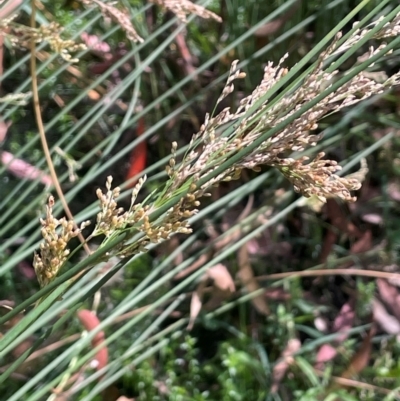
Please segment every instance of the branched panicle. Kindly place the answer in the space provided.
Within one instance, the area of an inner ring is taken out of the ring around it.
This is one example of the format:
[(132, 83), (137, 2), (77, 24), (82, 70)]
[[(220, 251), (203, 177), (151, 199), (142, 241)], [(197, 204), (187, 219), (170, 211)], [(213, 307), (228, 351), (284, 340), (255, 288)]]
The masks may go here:
[[(369, 31), (375, 27), (382, 21), (384, 17), (382, 16), (362, 29), (357, 29), (349, 39), (334, 51), (336, 53), (342, 52), (350, 48), (359, 42)], [(377, 32), (373, 36), (374, 39), (382, 39), (397, 36), (400, 34), (400, 13), (398, 13), (393, 20), (387, 23)], [(355, 27), (359, 22), (354, 22), (353, 26)]]
[[(193, 210), (187, 211), (200, 203), (194, 201), (189, 193), (161, 219), (151, 222), (149, 217), (152, 210), (149, 205), (135, 204), (137, 195), (145, 181), (145, 178), (141, 178), (133, 190), (130, 208), (126, 212), (121, 208), (117, 208), (117, 199), (120, 193), (120, 189), (118, 187), (111, 189), (112, 179), (111, 175), (107, 180), (106, 187), (108, 192), (104, 193), (101, 189), (97, 189), (97, 195), (100, 202), (101, 211), (97, 214), (97, 223), (92, 236), (104, 235), (110, 237), (123, 230), (134, 227), (136, 228), (117, 248), (113, 253), (114, 254), (122, 257), (146, 251), (146, 246), (150, 243), (158, 243), (169, 238), (172, 234), (180, 232), (185, 233), (191, 232), (189, 228), (186, 219), (196, 213)], [(134, 233), (141, 233), (140, 239), (132, 243), (129, 241)]]
[(0, 103), (6, 103), (11, 105), (15, 105), (22, 106), (27, 105), (29, 100), (32, 95), (32, 92), (28, 91), (30, 92), (22, 93), (13, 93), (8, 94), (3, 97), (0, 98)]
[(46, 209), (46, 219), (40, 219), (42, 227), (41, 233), (44, 240), (40, 245), (40, 252), (35, 254), (33, 264), (39, 282), (42, 287), (54, 280), (64, 263), (67, 259), (70, 251), (67, 247), (69, 241), (76, 236), (86, 227), (91, 223), (89, 221), (83, 222), (79, 228), (75, 229), (73, 221), (68, 220), (64, 218), (56, 219), (53, 215), (54, 198), (50, 195)]
[(217, 104), (218, 104), (231, 93), (233, 92), (234, 88), (234, 86), (233, 81), (237, 79), (243, 78), (247, 75), (243, 72), (242, 72), (237, 68), (238, 60), (234, 60), (231, 65), (231, 66), (228, 78), (224, 88), (221, 94), (217, 100)]
[(126, 213), (122, 207), (118, 208), (117, 199), (120, 194), (120, 188), (116, 187), (112, 190), (112, 183), (113, 179), (110, 175), (107, 179), (106, 184), (107, 192), (105, 193), (99, 188), (96, 193), (100, 203), (100, 211), (97, 216), (97, 222), (94, 230), (92, 236), (104, 235), (109, 237), (119, 230), (121, 230), (140, 221), (143, 217), (143, 209), (141, 204), (135, 205), (135, 202), (137, 195), (145, 181), (145, 178), (140, 178), (138, 182), (135, 186), (132, 192), (132, 196), (130, 208)]
[[(135, 204), (138, 193), (145, 182), (145, 178), (140, 178), (132, 192), (131, 203), (129, 210), (125, 211), (116, 203), (120, 193), (120, 187), (112, 188), (113, 177), (109, 176), (106, 182), (106, 193), (98, 188), (97, 193), (100, 204), (100, 211), (97, 216), (97, 223), (89, 239), (95, 236), (104, 235), (107, 239), (126, 229), (134, 228), (127, 237), (105, 256), (106, 259), (116, 255), (122, 258), (128, 256), (147, 251), (146, 246), (150, 243), (158, 243), (169, 238), (176, 233), (191, 233), (187, 219), (196, 213), (195, 209), (200, 204), (192, 193), (196, 188), (196, 184), (190, 187), (191, 191), (186, 195), (160, 219), (155, 221), (150, 221), (150, 214), (152, 210), (149, 205)], [(34, 255), (34, 266), (39, 283), (42, 287), (54, 280), (70, 253), (67, 247), (69, 241), (80, 233), (83, 229), (89, 225), (89, 221), (82, 223), (79, 229), (74, 229), (74, 223), (63, 218), (58, 220), (53, 215), (54, 198), (50, 196), (47, 207), (46, 218), (41, 220), (43, 241), (40, 245), (40, 253)], [(135, 234), (141, 234), (139, 239), (133, 242), (130, 241)]]
[[(128, 12), (116, 7), (119, 2), (106, 2), (99, 0), (79, 0), (84, 4), (88, 6), (94, 5), (100, 8), (101, 12), (105, 17), (110, 18), (115, 22), (119, 24), (126, 34), (129, 39), (135, 42), (143, 42), (143, 38), (140, 37), (132, 23)], [(188, 15), (193, 14), (205, 19), (211, 18), (219, 22), (223, 21), (219, 16), (199, 5), (195, 4), (188, 0), (149, 0), (149, 1), (162, 7), (174, 13), (182, 22), (186, 23)]]
[(178, 19), (185, 23), (187, 22), (187, 15), (193, 14), (205, 19), (213, 19), (219, 22), (222, 21), (221, 17), (199, 5), (195, 4), (188, 0), (149, 0), (149, 1), (162, 7), (170, 11), (175, 14)]
[(109, 18), (121, 26), (121, 27), (125, 32), (128, 38), (134, 42), (143, 42), (143, 38), (140, 37), (130, 20), (129, 12), (118, 9), (116, 6), (118, 2), (106, 2), (99, 0), (81, 0), (84, 5), (89, 6), (94, 5), (99, 7), (104, 17)]
[(0, 34), (6, 36), (13, 46), (21, 48), (30, 48), (32, 40), (36, 43), (47, 41), (54, 52), (59, 53), (62, 58), (69, 62), (76, 62), (79, 60), (72, 57), (70, 53), (86, 49), (85, 44), (77, 44), (75, 41), (67, 39), (67, 40), (61, 38), (61, 34), (63, 30), (62, 26), (56, 22), (52, 22), (47, 25), (42, 25), (38, 28), (34, 28), (19, 24), (14, 22), (15, 15), (0, 22)]
[[(125, 230), (128, 234), (106, 257), (116, 255), (123, 257), (146, 251), (146, 246), (151, 243), (158, 243), (169, 238), (176, 233), (191, 233), (188, 219), (197, 213), (201, 198), (209, 195), (209, 189), (224, 181), (238, 179), (243, 169), (259, 170), (262, 164), (277, 168), (293, 185), (296, 191), (307, 197), (315, 196), (323, 201), (332, 196), (350, 202), (357, 199), (350, 193), (360, 187), (367, 170), (364, 161), (360, 172), (342, 178), (336, 173), (341, 169), (336, 161), (322, 159), (325, 155), (322, 151), (312, 161), (305, 157), (291, 158), (292, 152), (300, 152), (316, 144), (322, 137), (314, 132), (318, 127), (318, 121), (326, 115), (340, 110), (400, 83), (400, 72), (380, 82), (374, 81), (368, 73), (359, 73), (342, 86), (328, 94), (317, 103), (276, 133), (261, 142), (262, 135), (282, 123), (331, 86), (338, 71), (328, 72), (324, 69), (327, 59), (358, 41), (367, 33), (367, 29), (350, 36), (343, 45), (337, 46), (342, 34), (337, 34), (332, 43), (319, 57), (312, 72), (303, 80), (302, 84), (275, 99), (266, 99), (266, 93), (289, 72), (283, 65), (287, 54), (277, 64), (267, 63), (262, 80), (250, 95), (241, 100), (236, 111), (232, 113), (228, 107), (215, 116), (206, 115), (204, 122), (191, 140), (188, 151), (180, 163), (176, 162), (177, 142), (172, 143), (171, 157), (166, 168), (169, 179), (165, 189), (154, 204), (135, 203), (138, 193), (145, 181), (145, 177), (140, 179), (133, 190), (130, 208), (127, 212), (118, 206), (117, 199), (121, 193), (118, 187), (112, 189), (112, 177), (107, 178), (105, 194), (100, 188), (97, 192), (100, 207), (95, 228), (90, 237), (104, 235), (106, 241)], [(40, 247), (40, 254), (35, 254), (34, 265), (39, 281), (42, 286), (53, 280), (68, 256), (67, 242), (89, 223), (85, 223), (76, 231), (72, 222), (62, 219), (57, 221), (52, 214), (54, 199), (50, 197), (46, 217), (42, 222), (42, 233), (44, 240)], [(242, 149), (251, 146), (256, 141), (261, 144), (204, 184), (200, 184), (208, 175)], [(234, 81), (246, 75), (238, 69), (236, 60), (232, 65), (226, 84), (217, 102), (219, 103), (234, 90)], [(385, 25), (376, 35), (376, 39), (399, 33), (400, 19), (398, 15), (393, 22)], [(151, 217), (157, 206), (177, 197), (177, 203), (154, 221)], [(383, 44), (376, 49), (371, 48), (364, 58), (368, 59), (387, 45)], [(221, 135), (228, 124), (231, 130), (229, 135)], [(60, 234), (56, 229), (61, 226)], [(240, 123), (233, 125), (240, 118)]]
[(108, 236), (116, 230), (120, 229), (124, 226), (124, 222), (122, 217), (123, 209), (121, 208), (117, 208), (117, 204), (116, 200), (120, 194), (120, 188), (118, 187), (111, 189), (112, 180), (112, 176), (108, 176), (106, 184), (107, 191), (104, 195), (101, 189), (97, 189), (96, 193), (101, 205), (101, 212), (98, 213), (97, 218), (97, 222), (95, 230), (93, 235), (105, 234), (103, 235)]
[(297, 160), (289, 158), (282, 159), (278, 159), (277, 166), (284, 176), (294, 185), (294, 189), (307, 197), (316, 196), (323, 201), (334, 194), (346, 201), (351, 202), (356, 201), (355, 197), (351, 196), (350, 191), (358, 190), (361, 186), (361, 182), (354, 178), (341, 178), (335, 174), (340, 168), (335, 161), (322, 159), (325, 155), (322, 151), (309, 164), (303, 163), (310, 159), (306, 155)]
[[(197, 181), (208, 174), (240, 150), (254, 143), (262, 135), (281, 123), (331, 86), (338, 71), (329, 72), (325, 71), (326, 60), (331, 56), (348, 48), (365, 36), (367, 32), (375, 26), (375, 22), (361, 32), (357, 31), (340, 46), (341, 33), (337, 34), (331, 45), (319, 56), (314, 69), (297, 88), (290, 91), (274, 103), (269, 99), (264, 99), (267, 92), (289, 72), (283, 65), (286, 54), (275, 67), (272, 62), (267, 63), (262, 81), (250, 95), (241, 100), (236, 111), (232, 113), (230, 108), (226, 108), (213, 118), (207, 114), (199, 132), (194, 135), (191, 144), (191, 149), (179, 165), (174, 167), (173, 176), (170, 167), (166, 167), (170, 177), (168, 188), (172, 194), (190, 180)], [(323, 153), (307, 163), (307, 158), (294, 159), (285, 156), (293, 152), (300, 152), (317, 143), (321, 139), (321, 135), (312, 133), (318, 128), (318, 121), (327, 115), (359, 102), (392, 86), (400, 83), (400, 73), (395, 74), (382, 82), (375, 82), (368, 73), (361, 72), (306, 111), (283, 129), (267, 139), (256, 148), (222, 173), (191, 193), (197, 199), (204, 195), (208, 188), (223, 181), (239, 178), (242, 168), (258, 170), (262, 164), (276, 167), (293, 183), (296, 190), (307, 197), (314, 195), (324, 201), (330, 197), (337, 197), (350, 202), (356, 199), (350, 192), (360, 188), (361, 184), (356, 178), (340, 177), (336, 174), (340, 169), (336, 161), (322, 159)], [(237, 67), (237, 60), (232, 65), (229, 76), (218, 102), (232, 92), (234, 80), (245, 76)], [(400, 19), (399, 14), (392, 22), (385, 25), (374, 37), (379, 38), (397, 35), (400, 29)], [(223, 130), (222, 126), (242, 118), (229, 136), (221, 136), (216, 133)], [(382, 44), (376, 49), (371, 48), (365, 57), (369, 59), (380, 50), (385, 48), (386, 44)]]

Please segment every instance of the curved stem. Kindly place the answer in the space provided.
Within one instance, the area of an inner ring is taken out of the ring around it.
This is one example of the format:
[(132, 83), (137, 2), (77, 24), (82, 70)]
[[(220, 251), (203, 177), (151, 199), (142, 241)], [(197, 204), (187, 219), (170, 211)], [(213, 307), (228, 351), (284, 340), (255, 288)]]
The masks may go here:
[[(78, 229), (73, 216), (64, 195), (55, 170), (50, 153), (45, 133), (40, 109), (40, 105), (36, 72), (36, 46), (35, 39), (32, 37), (31, 44), (30, 71), (31, 75), (33, 103), (35, 116), (39, 134), (42, 146), (52, 181), (68, 219), (72, 221), (75, 229)], [(30, 24), (33, 29), (36, 27), (36, 7), (35, 0), (32, 0)], [(83, 235), (79, 232), (78, 237), (88, 255), (90, 256), (91, 252)]]

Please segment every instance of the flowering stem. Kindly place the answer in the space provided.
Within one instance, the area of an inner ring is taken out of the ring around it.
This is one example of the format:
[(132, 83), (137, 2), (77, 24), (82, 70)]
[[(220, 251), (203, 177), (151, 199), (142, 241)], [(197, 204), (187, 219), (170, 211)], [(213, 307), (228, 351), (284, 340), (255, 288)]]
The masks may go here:
[[(36, 45), (35, 38), (32, 36), (31, 43), (31, 52), (30, 63), (32, 86), (32, 92), (35, 115), (39, 134), (42, 146), (53, 184), (67, 216), (73, 223), (75, 229), (78, 229), (74, 219), (64, 195), (55, 170), (50, 153), (44, 129), (40, 108), (40, 103), (38, 91), (36, 68)], [(31, 16), (30, 20), (31, 28), (34, 29), (36, 24), (36, 7), (35, 0), (32, 0), (31, 5)], [(78, 237), (88, 255), (92, 254), (82, 234), (79, 232)]]

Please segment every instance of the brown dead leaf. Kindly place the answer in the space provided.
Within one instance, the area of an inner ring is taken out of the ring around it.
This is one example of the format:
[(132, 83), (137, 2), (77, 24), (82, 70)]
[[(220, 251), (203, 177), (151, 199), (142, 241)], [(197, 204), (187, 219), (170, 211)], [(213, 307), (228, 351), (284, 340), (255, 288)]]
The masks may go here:
[(368, 364), (370, 358), (372, 346), (372, 338), (375, 334), (375, 328), (374, 325), (364, 339), (360, 347), (351, 359), (351, 360), (346, 370), (341, 375), (340, 379), (344, 380), (341, 382), (336, 380), (326, 391), (326, 394), (329, 394), (334, 389), (340, 387), (345, 387), (344, 382), (345, 379), (349, 379), (354, 376), (360, 373)]
[(350, 251), (353, 255), (354, 254), (365, 252), (371, 249), (372, 245), (372, 234), (371, 230), (366, 230), (357, 241), (352, 244)]
[(192, 330), (195, 321), (201, 310), (203, 301), (203, 297), (206, 284), (206, 278), (203, 277), (200, 282), (195, 291), (193, 292), (191, 300), (190, 309), (190, 317), (189, 322), (187, 328), (188, 331)]
[(359, 373), (366, 367), (369, 361), (372, 347), (372, 343), (371, 342), (372, 338), (375, 333), (375, 329), (373, 326), (364, 339), (360, 347), (356, 353), (352, 358), (348, 367), (341, 375), (342, 378), (350, 378)]
[(7, 313), (11, 310), (12, 310), (15, 305), (15, 302), (12, 300), (0, 300), (0, 311), (5, 310), (5, 313)]
[(281, 359), (274, 367), (272, 374), (272, 383), (270, 392), (273, 394), (277, 392), (279, 388), (280, 383), (282, 380), (286, 372), (290, 365), (292, 365), (294, 361), (293, 354), (297, 352), (301, 347), (301, 342), (296, 338), (289, 340), (289, 341), (284, 351), (282, 352)]
[[(184, 69), (186, 74), (189, 75), (195, 72), (196, 69), (195, 69), (194, 65), (197, 61), (193, 55), (191, 53), (186, 43), (186, 41), (183, 33), (181, 32), (175, 36), (175, 39), (177, 47), (182, 59)], [(192, 79), (196, 80), (199, 78), (196, 76)]]
[(214, 286), (222, 291), (231, 293), (236, 291), (235, 285), (231, 275), (225, 265), (221, 264), (217, 264), (209, 269), (206, 273), (208, 277), (212, 279)]
[[(336, 230), (332, 227), (325, 235), (321, 251), (320, 258), (321, 263), (325, 263), (327, 260), (333, 248), (333, 247), (337, 240), (338, 235)], [(343, 224), (343, 220), (346, 220), (341, 210), (338, 206), (335, 200), (331, 199), (327, 200), (326, 208), (328, 217), (330, 220), (333, 227), (336, 227), (335, 223), (338, 224)]]
[(23, 0), (10, 0), (0, 8), (0, 20), (2, 20), (9, 16), (22, 4)]
[(376, 282), (380, 297), (385, 304), (390, 308), (390, 310), (400, 323), (400, 295), (396, 287), (390, 284), (387, 280), (378, 278)]
[(267, 256), (275, 259), (286, 258), (290, 256), (292, 251), (292, 245), (290, 242), (286, 241), (275, 242), (272, 237), (272, 235), (267, 229), (261, 235), (251, 239), (247, 242), (247, 246), (248, 252), (250, 256)]
[(212, 279), (212, 286), (211, 297), (208, 302), (204, 306), (205, 309), (213, 309), (218, 306), (232, 294), (236, 290), (233, 279), (225, 265), (221, 264), (217, 264), (209, 269), (207, 271), (203, 276), (197, 288), (192, 294), (190, 310), (190, 320), (187, 329), (192, 330), (195, 320), (200, 312), (203, 305), (203, 298), (205, 291), (207, 282)]
[[(238, 277), (242, 284), (247, 290), (250, 294), (251, 293), (260, 289), (259, 285), (254, 276), (251, 266), (247, 249), (247, 245), (243, 245), (239, 250), (237, 254), (238, 258), (238, 262), (239, 268)], [(258, 312), (264, 315), (270, 315), (270, 310), (263, 295), (259, 295), (259, 296), (252, 298), (251, 302), (255, 308)]]
[(333, 230), (329, 230), (326, 234), (324, 238), (320, 255), (320, 262), (324, 264), (327, 260), (330, 254), (337, 239), (337, 235)]
[(394, 200), (398, 202), (400, 201), (400, 185), (397, 183), (393, 182), (388, 185), (388, 189), (387, 189), (389, 197)]
[(342, 307), (334, 321), (332, 329), (333, 333), (342, 333), (334, 340), (339, 343), (344, 341), (348, 336), (348, 332), (353, 326), (355, 315), (354, 307), (353, 302), (346, 302)]
[(176, 275), (173, 279), (178, 280), (182, 279), (198, 269), (200, 267), (206, 263), (210, 258), (212, 256), (212, 252), (207, 252), (209, 253), (203, 254), (192, 264), (185, 269), (178, 273)]
[(276, 19), (267, 23), (256, 30), (254, 34), (255, 37), (264, 37), (275, 33), (282, 28), (285, 23), (293, 16), (301, 4), (301, 0), (298, 0), (293, 6), (286, 11), (283, 15)]
[[(30, 336), (23, 341), (12, 350), (12, 356), (14, 360), (18, 359), (18, 358), (30, 348), (31, 348), (34, 342), (34, 336)], [(23, 311), (9, 320), (1, 326), (0, 339), (5, 333), (7, 331), (18, 325), (24, 316)], [(11, 300), (0, 300), (0, 315), (3, 316), (12, 310), (15, 304), (15, 302)], [(26, 361), (18, 367), (17, 372), (18, 374), (23, 375), (31, 373), (32, 363), (27, 363)], [(0, 373), (4, 369), (9, 366), (2, 366)]]
[[(6, 322), (4, 324), (1, 328), (7, 330), (11, 329), (15, 326), (23, 319), (24, 315), (24, 311), (23, 311), (18, 314), (10, 319)], [(13, 310), (15, 303), (14, 301), (10, 300), (1, 300), (0, 303), (0, 315), (2, 316)], [(2, 333), (3, 335), (4, 333), (5, 332), (0, 332), (0, 338)]]
[(111, 46), (107, 43), (101, 40), (101, 38), (97, 35), (91, 35), (86, 32), (81, 33), (81, 38), (86, 45), (90, 50), (92, 52), (96, 54), (100, 57), (107, 59), (111, 59), (112, 57), (111, 50)]
[(28, 261), (22, 260), (24, 261), (19, 262), (17, 266), (18, 272), (24, 277), (31, 280), (36, 279), (36, 276), (35, 271), (31, 263), (26, 262)]
[(336, 345), (342, 342), (347, 339), (348, 335), (348, 330), (352, 328), (355, 319), (354, 302), (346, 302), (342, 307), (335, 319), (332, 326), (332, 332), (340, 334), (334, 339), (334, 345), (325, 344), (320, 347), (317, 353), (315, 367), (318, 369), (323, 369), (325, 363), (335, 358), (337, 354)]
[(0, 142), (3, 142), (7, 134), (8, 128), (10, 127), (11, 123), (12, 122), (6, 122), (1, 119), (0, 120)]
[(351, 248), (351, 253), (359, 253), (371, 249), (372, 245), (372, 234), (370, 230), (363, 232), (350, 221), (337, 201), (333, 199), (328, 199), (326, 206), (327, 214), (332, 227), (325, 236), (320, 258), (321, 262), (325, 263), (332, 249), (338, 238), (339, 234), (346, 234), (350, 237), (357, 239), (353, 244)]
[(286, 301), (290, 299), (291, 299), (291, 294), (283, 289), (282, 287), (277, 287), (275, 288), (269, 288), (265, 290), (264, 295), (267, 299), (271, 300), (280, 301)]
[(394, 316), (390, 315), (382, 304), (378, 300), (374, 299), (372, 303), (373, 317), (374, 320), (386, 333), (394, 335), (400, 335), (400, 322)]
[[(87, 331), (91, 331), (98, 327), (101, 323), (97, 316), (93, 312), (89, 310), (84, 309), (77, 312), (77, 316), (81, 323)], [(107, 365), (108, 361), (108, 350), (105, 344), (104, 347), (98, 350), (95, 357), (96, 363), (96, 369), (99, 370), (103, 368)], [(93, 338), (91, 342), (92, 347), (95, 348), (101, 344), (105, 342), (105, 335), (104, 331), (99, 331)]]
[(379, 225), (381, 225), (383, 222), (383, 218), (380, 214), (376, 213), (366, 213), (361, 215), (362, 220), (370, 224)]
[(221, 303), (230, 297), (230, 295), (236, 291), (235, 285), (231, 275), (226, 267), (222, 264), (218, 264), (210, 268), (208, 272), (208, 277), (213, 280), (213, 289), (211, 293), (211, 297), (208, 302), (203, 307), (208, 310), (212, 310), (221, 305)]
[(327, 213), (333, 227), (335, 227), (339, 232), (349, 234), (347, 235), (352, 236), (358, 238), (362, 236), (362, 232), (348, 219), (344, 212), (342, 207), (338, 203), (335, 199), (328, 199), (327, 204)]
[(316, 356), (315, 364), (315, 368), (318, 369), (323, 370), (324, 366), (325, 363), (332, 360), (336, 357), (337, 353), (337, 348), (329, 344), (323, 344), (319, 349)]
[(35, 167), (21, 159), (16, 158), (10, 153), (6, 151), (2, 151), (0, 154), (0, 161), (6, 168), (9, 172), (16, 176), (20, 178), (25, 178), (30, 180), (34, 180), (39, 179), (39, 181), (45, 185), (51, 185), (52, 181), (51, 177)]

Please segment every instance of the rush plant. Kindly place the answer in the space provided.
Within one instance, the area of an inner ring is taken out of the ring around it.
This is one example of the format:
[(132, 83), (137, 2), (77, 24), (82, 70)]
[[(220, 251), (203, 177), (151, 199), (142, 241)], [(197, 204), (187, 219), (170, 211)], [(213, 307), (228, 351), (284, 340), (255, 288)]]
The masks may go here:
[[(38, 182), (18, 184), (0, 200), (4, 213), (0, 218), (1, 251), (5, 254), (21, 237), (25, 240), (0, 266), (0, 276), (10, 277), (12, 269), (27, 257), (32, 261), (40, 287), (1, 316), (0, 356), (3, 368), (0, 378), (0, 390), (8, 401), (21, 400), (57, 399), (58, 394), (81, 400), (92, 400), (184, 332), (189, 316), (181, 316), (172, 323), (165, 322), (187, 297), (187, 293), (209, 268), (229, 257), (248, 241), (306, 202), (322, 203), (332, 198), (351, 203), (366, 174), (364, 158), (392, 137), (393, 133), (347, 160), (336, 160), (327, 156), (330, 146), (325, 140), (321, 126), (334, 113), (346, 113), (385, 93), (400, 83), (400, 71), (379, 77), (371, 71), (400, 50), (400, 7), (387, 0), (378, 2), (374, 8), (365, 0), (345, 16), (296, 63), (290, 65), (291, 55), (282, 53), (271, 62), (269, 54), (279, 42), (279, 37), (254, 54), (263, 57), (260, 80), (249, 88), (248, 82), (253, 55), (225, 64), (225, 71), (205, 88), (199, 88), (198, 76), (232, 49), (240, 49), (250, 32), (256, 32), (257, 24), (182, 79), (170, 83), (165, 91), (155, 89), (158, 99), (149, 99), (145, 107), (137, 107), (141, 84), (154, 89), (155, 70), (163, 71), (165, 78), (174, 76), (161, 59), (176, 38), (193, 23), (211, 30), (210, 36), (216, 35), (214, 25), (222, 21), (215, 13), (188, 1), (152, 1), (153, 5), (127, 1), (115, 4), (98, 0), (84, 0), (79, 21), (61, 28), (55, 21), (45, 21), (37, 2), (26, 3), (22, 12), (32, 16), (31, 26), (20, 26), (13, 17), (3, 21), (0, 27), (11, 48), (29, 49), (30, 53), (13, 64), (4, 74), (5, 79), (31, 60), (31, 78), (21, 83), (0, 105), (4, 118), (23, 119), (22, 103), (14, 101), (20, 95), (26, 103), (32, 95), (38, 132), (17, 149), (15, 157), (22, 158), (33, 149), (41, 156), (31, 162), (40, 171), (50, 175), (52, 184), (37, 191)], [(214, 106), (207, 111), (188, 144), (172, 140), (170, 155), (161, 158), (135, 178), (133, 190), (125, 183), (115, 187), (116, 176), (108, 174), (140, 142), (146, 140), (170, 120), (174, 119), (212, 90), (217, 98)], [(205, 218), (219, 218), (231, 207), (261, 188), (276, 171), (275, 181), (286, 190), (280, 201), (285, 205), (271, 213), (272, 197), (215, 241), (229, 239), (219, 253), (212, 253), (214, 243), (172, 267), (174, 258), (190, 247), (207, 228), (196, 229)], [(59, 336), (74, 319), (77, 311), (91, 300), (93, 309), (104, 307), (103, 319), (92, 330), (53, 353), (47, 363), (25, 376), (21, 385), (8, 390), (7, 385), (36, 352)], [(119, 272), (135, 270), (143, 254), (154, 250), (178, 234), (186, 236), (176, 248), (160, 257), (133, 288), (129, 288), (118, 303), (102, 303), (101, 294)], [(117, 41), (113, 34), (119, 30), (128, 44), (98, 77), (91, 79), (83, 73), (90, 46), (80, 43), (83, 32), (92, 28), (100, 42)], [(123, 133), (144, 116), (152, 116), (153, 126), (121, 150), (116, 147)], [(89, 188), (88, 183), (102, 175), (107, 176), (104, 189), (93, 190), (93, 202), (72, 215), (69, 205)], [(65, 102), (48, 87), (65, 73), (74, 74), (78, 91)], [(111, 132), (85, 154), (79, 151), (79, 144), (97, 123)], [(220, 198), (209, 201), (215, 187), (241, 178), (247, 171), (260, 173)], [(206, 322), (261, 294), (259, 289), (205, 314)], [(70, 153), (75, 154), (74, 166), (89, 166), (77, 182), (66, 183), (73, 173), (60, 167)], [(162, 16), (169, 15), (151, 32), (144, 22), (147, 10), (155, 5)], [(170, 285), (171, 279), (210, 251), (213, 256), (179, 282)], [(114, 350), (107, 365), (97, 369), (89, 364), (104, 347)], [(264, 25), (289, 10), (297, 1), (287, 1), (259, 23)], [(60, 103), (60, 111), (45, 116), (41, 106), (46, 96)], [(111, 75), (132, 59), (135, 65), (105, 90)], [(124, 113), (116, 124), (109, 112), (111, 105), (119, 104), (122, 97)], [(94, 92), (102, 96), (93, 107), (86, 107), (81, 115), (76, 111)], [(60, 128), (63, 135), (49, 147), (46, 142), (47, 132)], [(342, 175), (345, 169), (361, 163), (362, 167), (352, 174)], [(292, 34), (304, 26), (302, 21), (281, 36)], [(287, 179), (298, 196), (295, 201), (292, 192), (280, 178)], [(163, 114), (158, 120), (159, 106), (166, 98)], [(245, 93), (235, 100), (235, 85)], [(342, 3), (337, 1), (326, 7), (325, 13)], [(22, 344), (28, 344), (21, 354), (14, 351)], [(308, 18), (317, 21), (319, 10)], [(41, 212), (40, 221), (31, 211)], [(361, 21), (355, 21), (355, 15), (364, 15)], [(195, 90), (183, 88), (187, 84), (195, 86)], [(225, 106), (232, 96), (232, 107)], [(94, 342), (100, 332), (102, 341)], [(130, 198), (128, 206), (120, 206)], [(206, 19), (200, 23), (196, 16)]]

